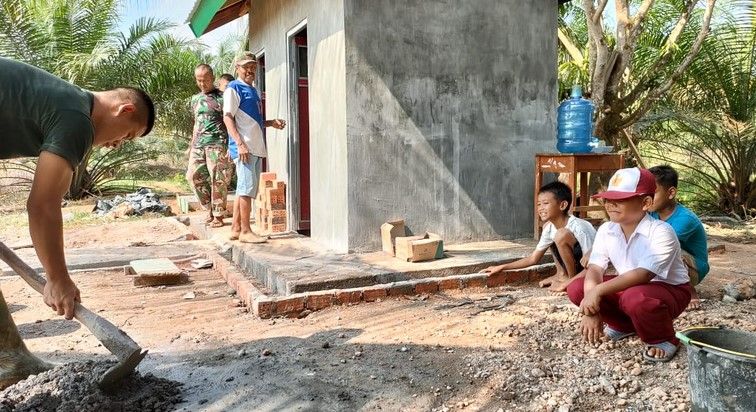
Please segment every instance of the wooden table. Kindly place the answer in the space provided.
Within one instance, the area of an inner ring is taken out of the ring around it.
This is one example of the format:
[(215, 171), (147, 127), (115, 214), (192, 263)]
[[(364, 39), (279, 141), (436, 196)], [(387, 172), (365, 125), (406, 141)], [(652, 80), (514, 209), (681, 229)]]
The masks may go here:
[[(567, 184), (572, 191), (571, 211), (577, 217), (585, 218), (589, 211), (603, 210), (603, 206), (588, 206), (588, 173), (612, 173), (624, 167), (624, 156), (620, 154), (600, 154), (596, 153), (582, 154), (540, 153), (535, 155), (534, 221), (534, 238), (539, 239), (541, 224), (537, 210), (537, 203), (538, 191), (543, 184), (543, 174), (548, 173), (567, 173)], [(579, 192), (583, 205), (577, 205), (576, 200), (578, 196), (578, 178), (580, 179)]]

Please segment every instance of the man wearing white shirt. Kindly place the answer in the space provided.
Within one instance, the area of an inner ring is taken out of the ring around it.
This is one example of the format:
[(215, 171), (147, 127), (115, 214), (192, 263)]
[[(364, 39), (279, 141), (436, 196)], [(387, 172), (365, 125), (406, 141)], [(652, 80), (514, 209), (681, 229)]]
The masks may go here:
[[(672, 323), (685, 309), (692, 297), (687, 268), (683, 262), (680, 245), (673, 228), (665, 222), (651, 218), (647, 213), (652, 205), (656, 185), (654, 175), (646, 169), (631, 168), (618, 170), (611, 179), (607, 191), (594, 196), (605, 200), (604, 206), (612, 221), (603, 224), (597, 232), (585, 277), (573, 280), (567, 287), (568, 296), (573, 303), (579, 306), (582, 314), (581, 331), (584, 339), (592, 343), (598, 341), (603, 331), (608, 338), (616, 341), (637, 333), (646, 346), (643, 355), (647, 361), (662, 362), (670, 360), (676, 353), (679, 346)], [(618, 276), (604, 275), (610, 261), (616, 269)]]
[(255, 235), (250, 228), (252, 200), (258, 193), (258, 181), (262, 166), (262, 158), (268, 156), (264, 138), (264, 128), (269, 126), (278, 129), (284, 129), (286, 122), (280, 119), (264, 120), (263, 116), (260, 96), (253, 84), (255, 79), (257, 64), (255, 56), (249, 52), (244, 52), (235, 62), (238, 78), (227, 85), (223, 95), (223, 118), (229, 134), (229, 155), (234, 161), (237, 176), (236, 199), (234, 203), (231, 239), (251, 243), (264, 243), (266, 238)]

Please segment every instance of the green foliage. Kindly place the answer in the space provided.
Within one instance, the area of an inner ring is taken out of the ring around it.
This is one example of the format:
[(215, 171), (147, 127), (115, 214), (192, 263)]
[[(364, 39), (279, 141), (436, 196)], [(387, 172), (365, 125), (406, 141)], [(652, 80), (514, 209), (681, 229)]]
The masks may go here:
[(642, 125), (642, 134), (654, 159), (672, 164), (681, 169), (688, 178), (687, 183), (696, 193), (694, 203), (702, 210), (723, 212), (745, 218), (756, 216), (756, 23), (756, 7), (752, 2), (732, 1), (728, 13), (723, 14), (707, 40), (698, 58), (670, 94), (664, 107)]
[[(118, 0), (0, 0), (0, 55), (23, 61), (42, 68), (86, 89), (104, 90), (123, 85), (135, 86), (144, 89), (156, 102), (157, 122), (154, 134), (172, 139), (187, 140), (192, 131), (192, 120), (188, 108), (189, 97), (197, 91), (192, 78), (193, 69), (201, 60), (201, 44), (176, 38), (166, 33), (172, 26), (169, 22), (150, 18), (140, 19), (130, 27), (128, 34), (118, 32)], [(127, 169), (155, 155), (143, 145), (126, 145), (122, 148), (112, 150), (96, 149), (88, 154), (76, 172), (68, 196), (74, 199), (117, 189), (112, 183), (117, 175), (113, 168)]]

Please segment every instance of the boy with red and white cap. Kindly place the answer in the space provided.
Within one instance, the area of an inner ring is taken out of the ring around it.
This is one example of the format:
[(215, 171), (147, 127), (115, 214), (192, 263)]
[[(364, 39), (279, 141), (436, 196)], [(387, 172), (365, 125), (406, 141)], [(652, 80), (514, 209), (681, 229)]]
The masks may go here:
[[(651, 218), (647, 213), (652, 206), (656, 185), (654, 175), (646, 169), (630, 168), (618, 170), (613, 176), (606, 191), (593, 196), (602, 199), (610, 220), (599, 227), (584, 279), (578, 277), (568, 285), (567, 292), (571, 301), (579, 306), (582, 314), (581, 331), (584, 339), (592, 343), (597, 342), (603, 333), (611, 340), (617, 341), (637, 333), (646, 346), (643, 355), (647, 361), (666, 362), (675, 355), (679, 346), (672, 323), (685, 309), (692, 296), (687, 268), (683, 262), (680, 245), (673, 228), (665, 222)], [(610, 277), (604, 274), (610, 261), (619, 275)]]

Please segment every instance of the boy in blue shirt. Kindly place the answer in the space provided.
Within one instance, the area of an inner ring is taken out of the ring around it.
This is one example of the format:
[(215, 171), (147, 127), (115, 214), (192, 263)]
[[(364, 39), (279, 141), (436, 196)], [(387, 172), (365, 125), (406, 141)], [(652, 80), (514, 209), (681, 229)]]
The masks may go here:
[[(683, 251), (683, 260), (688, 267), (691, 286), (697, 286), (709, 272), (707, 239), (703, 225), (694, 212), (676, 202), (676, 197), (678, 182), (678, 174), (675, 169), (667, 165), (653, 167), (648, 170), (655, 176), (657, 186), (650, 214), (653, 218), (663, 220), (672, 226), (677, 236)], [(688, 309), (695, 309), (699, 307), (700, 301), (694, 288)]]

